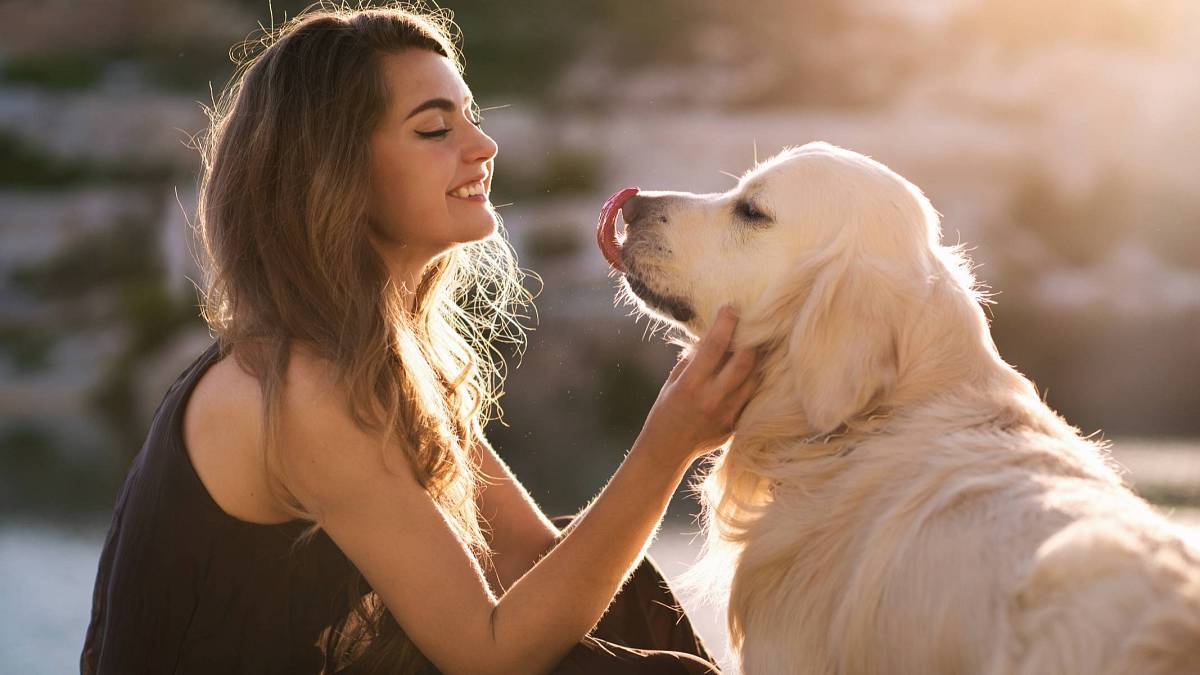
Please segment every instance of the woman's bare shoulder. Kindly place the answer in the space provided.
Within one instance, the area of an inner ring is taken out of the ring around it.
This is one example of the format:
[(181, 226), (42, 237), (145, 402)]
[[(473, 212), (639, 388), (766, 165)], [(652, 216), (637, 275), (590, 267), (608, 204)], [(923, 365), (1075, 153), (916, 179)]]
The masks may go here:
[[(332, 362), (304, 347), (297, 347), (291, 352), (285, 385), (281, 393), (280, 450), (279, 456), (287, 475), (281, 478), (295, 497), (313, 511), (327, 507), (329, 503), (351, 497), (365, 476), (396, 469), (395, 463), (384, 463), (384, 438), (378, 429), (364, 428), (351, 412), (350, 394)], [(392, 447), (393, 454), (400, 450)]]
[(206, 370), (188, 397), (184, 412), (182, 428), (184, 447), (198, 476), (215, 503), (226, 513), (237, 519), (262, 524), (274, 524), (292, 518), (277, 502), (269, 488), (270, 478), (263, 461), (262, 400), (257, 378), (239, 367), (232, 356), (226, 356)]
[(276, 453), (279, 464), (266, 463), (262, 388), (257, 376), (245, 369), (232, 352), (214, 363), (198, 381), (186, 405), (183, 426), (184, 445), (194, 469), (212, 498), (223, 511), (238, 519), (256, 523), (276, 524), (294, 517), (280, 502), (270, 485), (281, 486), (295, 496), (317, 477), (329, 473), (326, 464), (336, 458), (337, 437), (345, 438), (351, 423), (332, 363), (320, 357), (315, 351), (302, 345), (293, 346), (280, 392), (280, 452)]

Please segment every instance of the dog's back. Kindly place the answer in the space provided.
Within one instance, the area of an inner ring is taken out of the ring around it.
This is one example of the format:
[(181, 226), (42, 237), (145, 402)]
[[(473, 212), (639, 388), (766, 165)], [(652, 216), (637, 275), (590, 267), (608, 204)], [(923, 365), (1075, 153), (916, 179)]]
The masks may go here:
[(997, 673), (1108, 673), (1114, 675), (1162, 675), (1200, 672), (1200, 555), (1169, 522), (1129, 500), (1114, 499), (1093, 505), (1094, 515), (1073, 522), (1042, 543), (1012, 602), (1013, 639), (1007, 657), (998, 661)]
[(920, 410), (890, 432), (859, 442), (850, 453), (813, 463), (814, 474), (775, 487), (774, 501), (746, 537), (729, 600), (745, 673), (855, 673), (1200, 673), (1200, 556), (1159, 513), (1123, 485), (1101, 446), (1081, 438), (1047, 409), (1031, 410), (1033, 425), (979, 426), (939, 436), (928, 421), (956, 417)]

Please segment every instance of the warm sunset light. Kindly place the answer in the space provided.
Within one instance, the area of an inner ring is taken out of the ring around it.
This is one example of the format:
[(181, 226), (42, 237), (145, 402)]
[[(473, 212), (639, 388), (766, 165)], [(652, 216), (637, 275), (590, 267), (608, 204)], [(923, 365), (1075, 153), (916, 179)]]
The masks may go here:
[[(179, 490), (134, 491), (156, 434), (183, 432), (179, 382), (202, 354), (216, 364), (218, 333), (245, 341), (300, 334), (337, 365), (313, 376), (312, 400), (346, 386), (350, 402), (381, 395), (397, 440), (371, 436), (350, 417), (329, 448), (386, 441), (417, 449), (396, 453), (460, 540), (492, 601), (500, 603), (559, 536), (542, 517), (578, 514), (653, 440), (692, 436), (654, 432), (654, 420), (694, 419), (660, 401), (681, 349), (717, 326), (723, 302), (742, 312), (728, 342), (775, 365), (745, 368), (799, 403), (740, 407), (770, 419), (743, 432), (712, 412), (714, 453), (741, 435), (760, 444), (710, 471), (704, 508), (686, 485), (709, 469), (679, 470), (681, 481), (650, 550), (723, 672), (739, 673), (741, 653), (754, 653), (754, 629), (725, 622), (729, 593), (680, 583), (701, 552), (699, 512), (733, 532), (750, 505), (836, 493), (791, 488), (786, 475), (816, 476), (764, 430), (786, 428), (841, 459), (860, 451), (843, 436), (886, 429), (917, 391), (969, 359), (1014, 371), (970, 370), (976, 381), (1004, 380), (1040, 421), (1042, 403), (1092, 441), (1106, 441), (1129, 486), (1192, 537), (1200, 523), (1200, 9), (1197, 0), (602, 0), (590, 2), (454, 0), (420, 5), (449, 23), (463, 70), (426, 43), (325, 59), (297, 52), (242, 79), (235, 61), (253, 59), (311, 3), (291, 0), (0, 2), (0, 623), (0, 671), (34, 675), (75, 671), (93, 615), (99, 564), (124, 486), (176, 534), (203, 530), (171, 509)], [(195, 489), (198, 513), (289, 527), (317, 509), (280, 502), (270, 471), (255, 377), (238, 380), (230, 358), (208, 393), (218, 405), (188, 435), (210, 430), (211, 454), (162, 470)], [(494, 503), (481, 498), (479, 442), (486, 443), (520, 481)], [(536, 537), (495, 535), (484, 520), (526, 501), (537, 504)], [(952, 279), (963, 306), (940, 306), (892, 278)], [(282, 434), (297, 446), (336, 426), (331, 409), (292, 415), (322, 428)], [(710, 543), (708, 566), (750, 565), (756, 558)], [(342, 599), (343, 586), (282, 573), (276, 578)], [(912, 487), (895, 480), (855, 493), (861, 501)], [(945, 316), (970, 317), (973, 353)], [(326, 560), (351, 554), (331, 525)], [(866, 273), (832, 252), (864, 251)], [(331, 31), (312, 50), (345, 49)], [(498, 564), (478, 551), (518, 547)], [(901, 255), (930, 248), (922, 267)], [(781, 279), (813, 271), (784, 293)], [(284, 364), (264, 346), (261, 363)], [(819, 274), (841, 263), (845, 278)], [(379, 553), (364, 543), (358, 563)]]

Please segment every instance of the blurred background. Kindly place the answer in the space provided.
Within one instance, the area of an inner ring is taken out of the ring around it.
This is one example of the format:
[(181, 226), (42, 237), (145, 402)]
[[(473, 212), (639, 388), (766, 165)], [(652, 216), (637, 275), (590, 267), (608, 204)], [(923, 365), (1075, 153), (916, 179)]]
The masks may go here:
[[(545, 280), (526, 355), (510, 364), (504, 423), (489, 426), (489, 437), (549, 514), (574, 512), (599, 490), (633, 440), (674, 358), (673, 351), (613, 299), (616, 286), (593, 242), (598, 206), (619, 187), (722, 192), (743, 171), (786, 146), (822, 139), (875, 157), (922, 187), (942, 214), (945, 240), (969, 244), (979, 275), (996, 293), (991, 326), (1002, 355), (1034, 380), (1051, 405), (1082, 430), (1109, 438), (1138, 490), (1186, 522), (1200, 505), (1200, 52), (1200, 5), (1191, 0), (808, 0), (804, 2), (465, 0), (448, 5), (463, 32), (468, 82), (485, 112), (484, 127), (500, 144), (493, 194), (522, 264)], [(197, 312), (197, 272), (189, 222), (195, 210), (198, 158), (188, 139), (206, 126), (203, 111), (233, 71), (229, 48), (263, 25), (297, 14), (307, 2), (229, 0), (0, 1), (0, 588), (0, 653), (12, 673), (61, 673), (77, 669), (99, 552), (117, 489), (166, 388), (211, 340)], [(673, 576), (694, 557), (695, 501), (681, 492), (653, 552)], [(724, 653), (720, 608), (691, 608), (707, 639)]]

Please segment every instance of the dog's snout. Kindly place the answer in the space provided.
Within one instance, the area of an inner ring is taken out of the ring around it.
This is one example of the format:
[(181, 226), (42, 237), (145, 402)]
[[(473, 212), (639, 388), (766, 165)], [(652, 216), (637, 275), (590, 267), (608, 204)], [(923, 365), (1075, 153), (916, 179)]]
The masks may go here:
[(622, 205), (621, 212), (627, 228), (659, 221), (665, 222), (664, 210), (662, 202), (663, 197), (638, 194), (630, 198)]
[(621, 207), (621, 213), (627, 227), (637, 220), (641, 205), (644, 198), (634, 195), (627, 200)]

